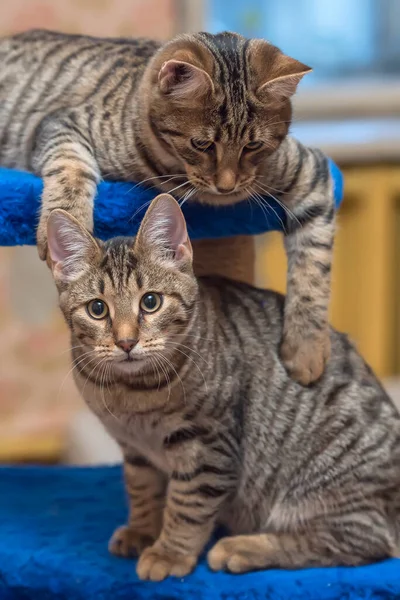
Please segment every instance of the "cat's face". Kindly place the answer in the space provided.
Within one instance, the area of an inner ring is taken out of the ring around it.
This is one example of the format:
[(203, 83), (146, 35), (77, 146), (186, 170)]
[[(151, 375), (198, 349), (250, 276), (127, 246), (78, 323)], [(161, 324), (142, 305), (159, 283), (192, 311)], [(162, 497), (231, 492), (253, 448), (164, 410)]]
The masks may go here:
[(96, 240), (64, 211), (54, 211), (49, 218), (48, 235), (52, 269), (60, 294), (60, 305), (71, 331), (75, 354), (81, 357), (86, 370), (121, 377), (160, 370), (179, 345), (192, 315), (197, 295), (197, 283), (191, 267), (192, 255), (183, 216), (176, 202), (170, 196), (162, 195), (152, 203), (135, 241), (130, 238), (116, 238), (104, 244)]
[(197, 200), (221, 204), (230, 204), (262, 191), (265, 161), (278, 147), (287, 134), (291, 119), (291, 106), (290, 99), (303, 75), (311, 69), (282, 53), (277, 48), (262, 40), (246, 40), (237, 34), (225, 33), (220, 35), (198, 34), (179, 38), (165, 47), (153, 66), (154, 79), (154, 92), (150, 107), (150, 120), (158, 131), (163, 144), (176, 156), (189, 183), (176, 192), (183, 195), (195, 189)]

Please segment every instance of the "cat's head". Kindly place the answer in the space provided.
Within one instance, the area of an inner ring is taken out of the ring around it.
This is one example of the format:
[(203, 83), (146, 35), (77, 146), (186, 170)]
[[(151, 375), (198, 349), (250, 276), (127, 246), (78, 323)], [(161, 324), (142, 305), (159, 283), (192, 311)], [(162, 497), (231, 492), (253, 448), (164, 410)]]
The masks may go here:
[[(201, 201), (222, 204), (233, 203), (250, 196), (252, 190), (260, 192), (260, 188), (254, 187), (256, 183), (263, 185), (263, 163), (276, 150), (287, 134), (291, 119), (291, 98), (303, 76), (312, 69), (284, 54), (276, 47), (266, 41), (258, 39), (248, 40), (237, 34), (225, 33), (215, 35), (199, 33), (179, 37), (164, 46), (149, 65), (151, 82), (149, 98), (149, 117), (153, 131), (157, 132), (161, 141), (177, 159), (180, 169), (197, 191), (196, 196)], [(184, 193), (190, 189), (189, 185), (182, 187), (179, 193)]]
[(109, 373), (122, 376), (152, 370), (157, 363), (162, 370), (164, 360), (179, 344), (192, 316), (197, 297), (197, 282), (192, 269), (192, 251), (183, 215), (177, 202), (170, 196), (162, 194), (153, 201), (145, 216), (136, 238), (116, 238), (104, 243), (96, 239), (75, 219), (62, 210), (54, 210), (48, 218), (48, 247), (53, 276), (59, 291), (61, 308), (72, 333), (73, 346), (79, 348), (75, 354), (84, 356), (82, 364), (95, 371), (98, 364), (109, 365)]

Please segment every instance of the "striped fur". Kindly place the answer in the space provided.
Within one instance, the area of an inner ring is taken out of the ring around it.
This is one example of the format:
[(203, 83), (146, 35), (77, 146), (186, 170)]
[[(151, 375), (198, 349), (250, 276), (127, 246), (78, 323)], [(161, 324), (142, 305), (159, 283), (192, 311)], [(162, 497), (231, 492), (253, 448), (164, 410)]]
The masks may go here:
[[(0, 41), (1, 74), (0, 79), (0, 164), (31, 170), (44, 178), (42, 213), (38, 229), (38, 247), (42, 258), (46, 257), (46, 223), (48, 215), (54, 208), (66, 209), (91, 230), (93, 199), (97, 184), (102, 177), (144, 182), (159, 189), (175, 192), (184, 202), (189, 198), (206, 203), (231, 204), (247, 197), (264, 204), (267, 218), (271, 209), (263, 197), (280, 195), (288, 216), (285, 237), (289, 268), (282, 357), (291, 374), (304, 385), (316, 380), (322, 373), (330, 348), (327, 315), (330, 292), (330, 273), (334, 228), (333, 191), (326, 158), (319, 152), (305, 147), (287, 135), (291, 119), (290, 98), (308, 67), (282, 54), (277, 48), (262, 40), (247, 40), (233, 33), (214, 35), (203, 33), (181, 36), (164, 45), (145, 39), (97, 39), (38, 30), (9, 37)], [(211, 142), (209, 148), (192, 146), (199, 141)], [(261, 142), (259, 149), (247, 145)]]
[[(143, 579), (159, 580), (169, 575), (182, 576), (191, 571), (217, 523), (223, 523), (233, 535), (218, 542), (207, 556), (211, 568), (239, 572), (268, 567), (298, 568), (313, 565), (360, 565), (397, 554), (400, 540), (400, 416), (379, 382), (346, 336), (330, 328), (332, 353), (322, 378), (307, 389), (291, 379), (280, 361), (279, 349), (284, 329), (285, 299), (280, 295), (227, 280), (212, 278), (196, 279), (191, 270), (191, 256), (183, 216), (175, 200), (164, 194), (152, 203), (136, 240), (118, 239), (98, 246), (98, 255), (82, 261), (79, 243), (75, 252), (85, 271), (72, 282), (53, 252), (58, 231), (50, 228), (49, 245), (62, 310), (70, 327), (75, 379), (83, 397), (123, 449), (130, 510), (128, 525), (117, 530), (110, 543), (110, 551), (126, 556), (139, 553), (138, 574)], [(85, 305), (96, 297), (108, 303), (110, 311), (107, 318), (96, 322), (88, 316)], [(139, 308), (142, 295), (150, 291), (164, 295), (160, 310), (148, 315)], [(123, 336), (139, 340), (128, 359), (115, 343)], [(62, 212), (54, 223), (63, 219), (85, 246), (87, 233)], [(161, 229), (159, 241), (153, 237), (158, 223)]]

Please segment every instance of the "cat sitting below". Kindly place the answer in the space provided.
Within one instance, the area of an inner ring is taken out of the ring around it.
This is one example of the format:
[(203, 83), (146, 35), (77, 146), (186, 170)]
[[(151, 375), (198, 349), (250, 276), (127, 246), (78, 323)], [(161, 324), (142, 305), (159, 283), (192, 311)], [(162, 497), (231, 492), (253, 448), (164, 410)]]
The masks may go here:
[(124, 556), (139, 555), (137, 570), (140, 579), (161, 580), (170, 575), (182, 577), (194, 568), (217, 523), (225, 525), (232, 535), (219, 540), (207, 555), (210, 568), (238, 573), (272, 567), (291, 568), (337, 565), (359, 565), (397, 555), (400, 535), (400, 416), (378, 380), (345, 335), (330, 329), (332, 354), (321, 380), (306, 389), (289, 377), (278, 355), (282, 334), (284, 298), (279, 294), (223, 279), (194, 277), (192, 266), (192, 252), (184, 218), (177, 201), (165, 193), (152, 201), (136, 238), (117, 238), (103, 244), (63, 210), (52, 211), (48, 224), (48, 247), (61, 308), (71, 332), (71, 345), (75, 379), (82, 396), (123, 450), (126, 485), (130, 506), (128, 524), (117, 529), (110, 541), (110, 552)]

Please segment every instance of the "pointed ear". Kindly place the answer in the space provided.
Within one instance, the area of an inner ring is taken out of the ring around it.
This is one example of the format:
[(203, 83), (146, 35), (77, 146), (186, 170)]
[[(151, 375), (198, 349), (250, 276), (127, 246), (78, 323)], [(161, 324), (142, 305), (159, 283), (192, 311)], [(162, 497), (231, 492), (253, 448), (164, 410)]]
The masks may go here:
[(56, 281), (71, 282), (79, 278), (90, 266), (96, 257), (100, 255), (100, 249), (98, 244), (91, 234), (73, 217), (63, 210), (57, 209), (50, 213), (47, 224), (48, 249), (53, 275)]
[(188, 62), (173, 59), (164, 62), (160, 69), (158, 77), (159, 87), (161, 92), (176, 100), (182, 100), (203, 97), (207, 94), (213, 92), (213, 84), (211, 79), (207, 72), (200, 68)]
[(264, 83), (257, 91), (257, 95), (261, 96), (266, 93), (278, 99), (288, 99), (296, 92), (297, 87), (304, 75), (312, 71), (312, 69), (296, 60), (286, 56), (287, 60), (285, 65), (282, 65), (281, 74), (277, 76), (273, 79)]
[(153, 253), (156, 252), (161, 259), (171, 260), (177, 265), (183, 265), (192, 262), (192, 249), (187, 230), (185, 219), (178, 203), (170, 194), (161, 194), (154, 199), (146, 213), (138, 233), (135, 243), (139, 248), (145, 248), (147, 252)]
[(299, 83), (304, 75), (312, 71), (312, 69), (299, 61), (284, 54), (276, 47), (263, 40), (255, 40), (252, 44), (250, 57), (252, 68), (256, 78), (255, 87), (255, 94), (263, 101), (267, 101), (272, 99), (280, 101), (290, 98), (296, 91)]

